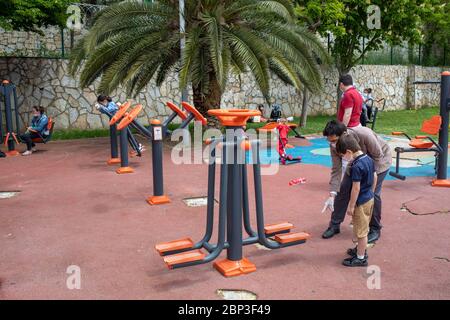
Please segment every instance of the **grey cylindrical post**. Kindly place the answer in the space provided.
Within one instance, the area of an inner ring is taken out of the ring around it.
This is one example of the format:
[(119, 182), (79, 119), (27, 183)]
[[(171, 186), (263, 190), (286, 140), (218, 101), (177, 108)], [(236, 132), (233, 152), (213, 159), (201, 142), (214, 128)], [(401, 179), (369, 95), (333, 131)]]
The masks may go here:
[(111, 154), (111, 159), (119, 158), (118, 157), (118, 143), (117, 132), (117, 128), (116, 124), (112, 124), (114, 125), (110, 125), (110, 136)]
[[(228, 195), (229, 199), (228, 204), (229, 204), (227, 218), (228, 216), (228, 239), (229, 247), (227, 251), (227, 260), (236, 261), (242, 260), (242, 165), (238, 160), (238, 150), (241, 140), (233, 136), (233, 145), (225, 148), (232, 148), (233, 152), (232, 157), (227, 159), (233, 161), (228, 164)], [(231, 127), (226, 129), (237, 131), (240, 127)], [(228, 136), (225, 142), (231, 142)]]
[(15, 145), (14, 138), (12, 135), (14, 134), (12, 117), (11, 106), (11, 85), (9, 84), (4, 87), (5, 97), (5, 113), (6, 129), (6, 133), (10, 133), (9, 139), (8, 139), (7, 143), (8, 147), (8, 151), (12, 151), (15, 150)]
[(147, 202), (152, 205), (159, 204), (169, 203), (170, 199), (164, 195), (163, 166), (163, 132), (160, 120), (151, 120), (152, 142), (152, 159), (153, 181), (153, 195), (147, 199)]
[[(3, 131), (3, 127), (2, 104), (6, 103), (5, 102), (4, 100), (5, 92), (5, 88), (3, 84), (1, 84), (0, 87), (1, 91), (0, 92), (0, 99), (1, 97), (0, 104), (0, 140), (3, 139), (3, 135), (4, 135)], [(0, 141), (0, 143), (3, 143), (3, 141)]]
[(12, 90), (13, 97), (14, 103), (15, 112), (16, 126), (16, 131), (18, 135), (20, 132), (20, 123), (19, 119), (20, 115), (19, 114), (19, 110), (17, 102), (17, 98), (16, 87), (17, 86), (13, 85)]
[[(155, 196), (160, 196), (164, 194), (163, 181), (163, 176), (162, 153), (162, 140), (152, 139), (152, 150), (153, 172), (153, 188)], [(153, 128), (157, 127), (154, 124)]]
[(449, 128), (450, 94), (450, 73), (444, 72), (441, 77), (441, 90), (440, 109), (440, 113), (442, 121), (441, 127), (439, 135), (439, 144), (443, 150), (442, 151), (439, 157), (438, 165), (437, 180), (443, 180), (447, 179), (447, 172), (448, 150), (448, 132)]
[(120, 147), (121, 167), (126, 168), (124, 167), (128, 167), (128, 136), (126, 128), (123, 128), (120, 132)]
[(243, 219), (245, 231), (246, 231), (248, 235), (253, 237), (257, 235), (255, 231), (251, 228), (250, 216), (249, 203), (248, 188), (248, 184), (247, 169), (246, 164), (245, 164), (241, 166), (242, 172), (242, 192), (243, 214)]

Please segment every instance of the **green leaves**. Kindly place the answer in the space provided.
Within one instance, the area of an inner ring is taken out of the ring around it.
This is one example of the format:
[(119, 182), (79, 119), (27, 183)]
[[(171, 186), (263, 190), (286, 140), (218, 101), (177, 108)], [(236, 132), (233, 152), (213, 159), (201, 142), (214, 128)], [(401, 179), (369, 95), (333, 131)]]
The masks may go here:
[(64, 26), (66, 21), (66, 10), (71, 1), (69, 0), (3, 0), (1, 4), (0, 19), (0, 27), (1, 27), (7, 30), (21, 30), (42, 33), (38, 28), (51, 25)]
[[(424, 30), (432, 30), (426, 21), (433, 21), (430, 25), (435, 25), (441, 22), (448, 24), (449, 5), (447, 0), (373, 0), (369, 1), (363, 0), (296, 0), (295, 12), (300, 23), (307, 25), (311, 30), (316, 31), (323, 36), (333, 35), (331, 50), (335, 60), (336, 66), (340, 72), (348, 72), (367, 52), (379, 49), (385, 43), (397, 45), (405, 41), (411, 44), (421, 43)], [(370, 5), (377, 5), (381, 12), (381, 29), (371, 29), (367, 24), (367, 10)], [(436, 28), (434, 33), (441, 31), (448, 43), (450, 31), (444, 27), (443, 29)], [(364, 53), (361, 49), (360, 43), (364, 37), (366, 39)], [(447, 7), (447, 14), (439, 15), (444, 12)]]
[(315, 57), (319, 57), (325, 62), (330, 59), (315, 35), (295, 24), (294, 10), (291, 1), (286, 0), (270, 1), (246, 0), (186, 0), (185, 6), (186, 36), (186, 44), (182, 56), (180, 52), (178, 1), (167, 0), (150, 2), (134, 1), (125, 1), (112, 5), (104, 10), (98, 15), (92, 28), (77, 46), (72, 55), (70, 72), (74, 74), (82, 68), (80, 79), (83, 86), (91, 84), (97, 77), (101, 77), (100, 88), (104, 93), (109, 93), (120, 85), (126, 86), (130, 95), (137, 95), (153, 78), (159, 86), (171, 71), (179, 70), (180, 86), (185, 87), (191, 84), (195, 92), (194, 99), (208, 101), (215, 107), (220, 103), (220, 98), (231, 72), (239, 74), (249, 71), (253, 76), (265, 98), (270, 100), (270, 74), (274, 73), (285, 82), (299, 88), (303, 80), (312, 91), (321, 87), (321, 73)]

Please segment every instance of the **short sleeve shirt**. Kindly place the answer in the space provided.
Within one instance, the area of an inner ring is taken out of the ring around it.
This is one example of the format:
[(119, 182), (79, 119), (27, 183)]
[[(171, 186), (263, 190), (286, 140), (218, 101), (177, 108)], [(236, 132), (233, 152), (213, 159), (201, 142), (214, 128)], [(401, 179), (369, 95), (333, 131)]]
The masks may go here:
[(350, 120), (347, 127), (355, 127), (359, 125), (361, 116), (363, 103), (363, 99), (361, 95), (356, 88), (352, 87), (345, 91), (341, 100), (338, 112), (338, 119), (341, 123), (344, 117), (345, 109), (352, 108), (352, 112)]
[(374, 194), (372, 190), (373, 185), (374, 181), (374, 173), (375, 171), (374, 162), (368, 155), (364, 154), (356, 158), (352, 163), (350, 169), (350, 174), (352, 182), (360, 182), (360, 193), (359, 193), (356, 205), (359, 206), (374, 198)]

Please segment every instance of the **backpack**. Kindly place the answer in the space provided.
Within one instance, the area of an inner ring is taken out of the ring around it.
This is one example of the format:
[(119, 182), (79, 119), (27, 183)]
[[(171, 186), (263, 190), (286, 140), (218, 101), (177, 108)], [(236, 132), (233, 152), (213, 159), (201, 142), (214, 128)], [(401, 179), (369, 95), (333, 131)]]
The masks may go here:
[(271, 120), (277, 120), (281, 118), (282, 114), (281, 110), (281, 106), (277, 105), (273, 105), (270, 117)]

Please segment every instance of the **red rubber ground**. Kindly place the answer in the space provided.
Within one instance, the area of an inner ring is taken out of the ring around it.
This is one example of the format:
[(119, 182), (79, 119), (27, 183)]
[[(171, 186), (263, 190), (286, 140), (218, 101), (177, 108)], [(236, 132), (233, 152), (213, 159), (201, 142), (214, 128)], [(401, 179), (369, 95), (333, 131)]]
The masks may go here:
[[(154, 248), (154, 244), (188, 236), (197, 241), (203, 234), (206, 208), (187, 208), (182, 198), (206, 195), (207, 165), (177, 166), (169, 162), (170, 150), (166, 147), (164, 157), (166, 193), (173, 203), (160, 206), (149, 206), (145, 199), (152, 194), (150, 152), (146, 151), (143, 158), (131, 158), (130, 165), (136, 172), (128, 175), (117, 175), (112, 167), (104, 164), (109, 155), (108, 138), (49, 143), (32, 156), (0, 159), (0, 191), (22, 191), (11, 199), (0, 199), (0, 299), (217, 299), (216, 289), (245, 289), (256, 293), (260, 299), (450, 299), (450, 222), (448, 213), (418, 216), (401, 209), (404, 203), (414, 214), (450, 210), (449, 190), (430, 187), (431, 177), (386, 182), (383, 197), (384, 201), (382, 238), (375, 247), (369, 250), (369, 263), (381, 267), (381, 290), (369, 290), (366, 285), (368, 276), (365, 268), (348, 269), (340, 265), (347, 248), (351, 246), (349, 220), (342, 225), (341, 234), (329, 240), (322, 240), (320, 236), (328, 224), (329, 214), (320, 214), (328, 189), (329, 168), (313, 165), (291, 165), (281, 167), (277, 176), (263, 176), (264, 202), (266, 223), (292, 221), (299, 231), (311, 232), (312, 237), (306, 244), (276, 251), (261, 250), (254, 246), (244, 247), (244, 256), (256, 265), (257, 272), (234, 278), (224, 278), (209, 264), (169, 271)], [(66, 286), (66, 268), (77, 264), (81, 269), (81, 290), (69, 290)], [(305, 185), (289, 186), (289, 181), (303, 176), (308, 180)]]

